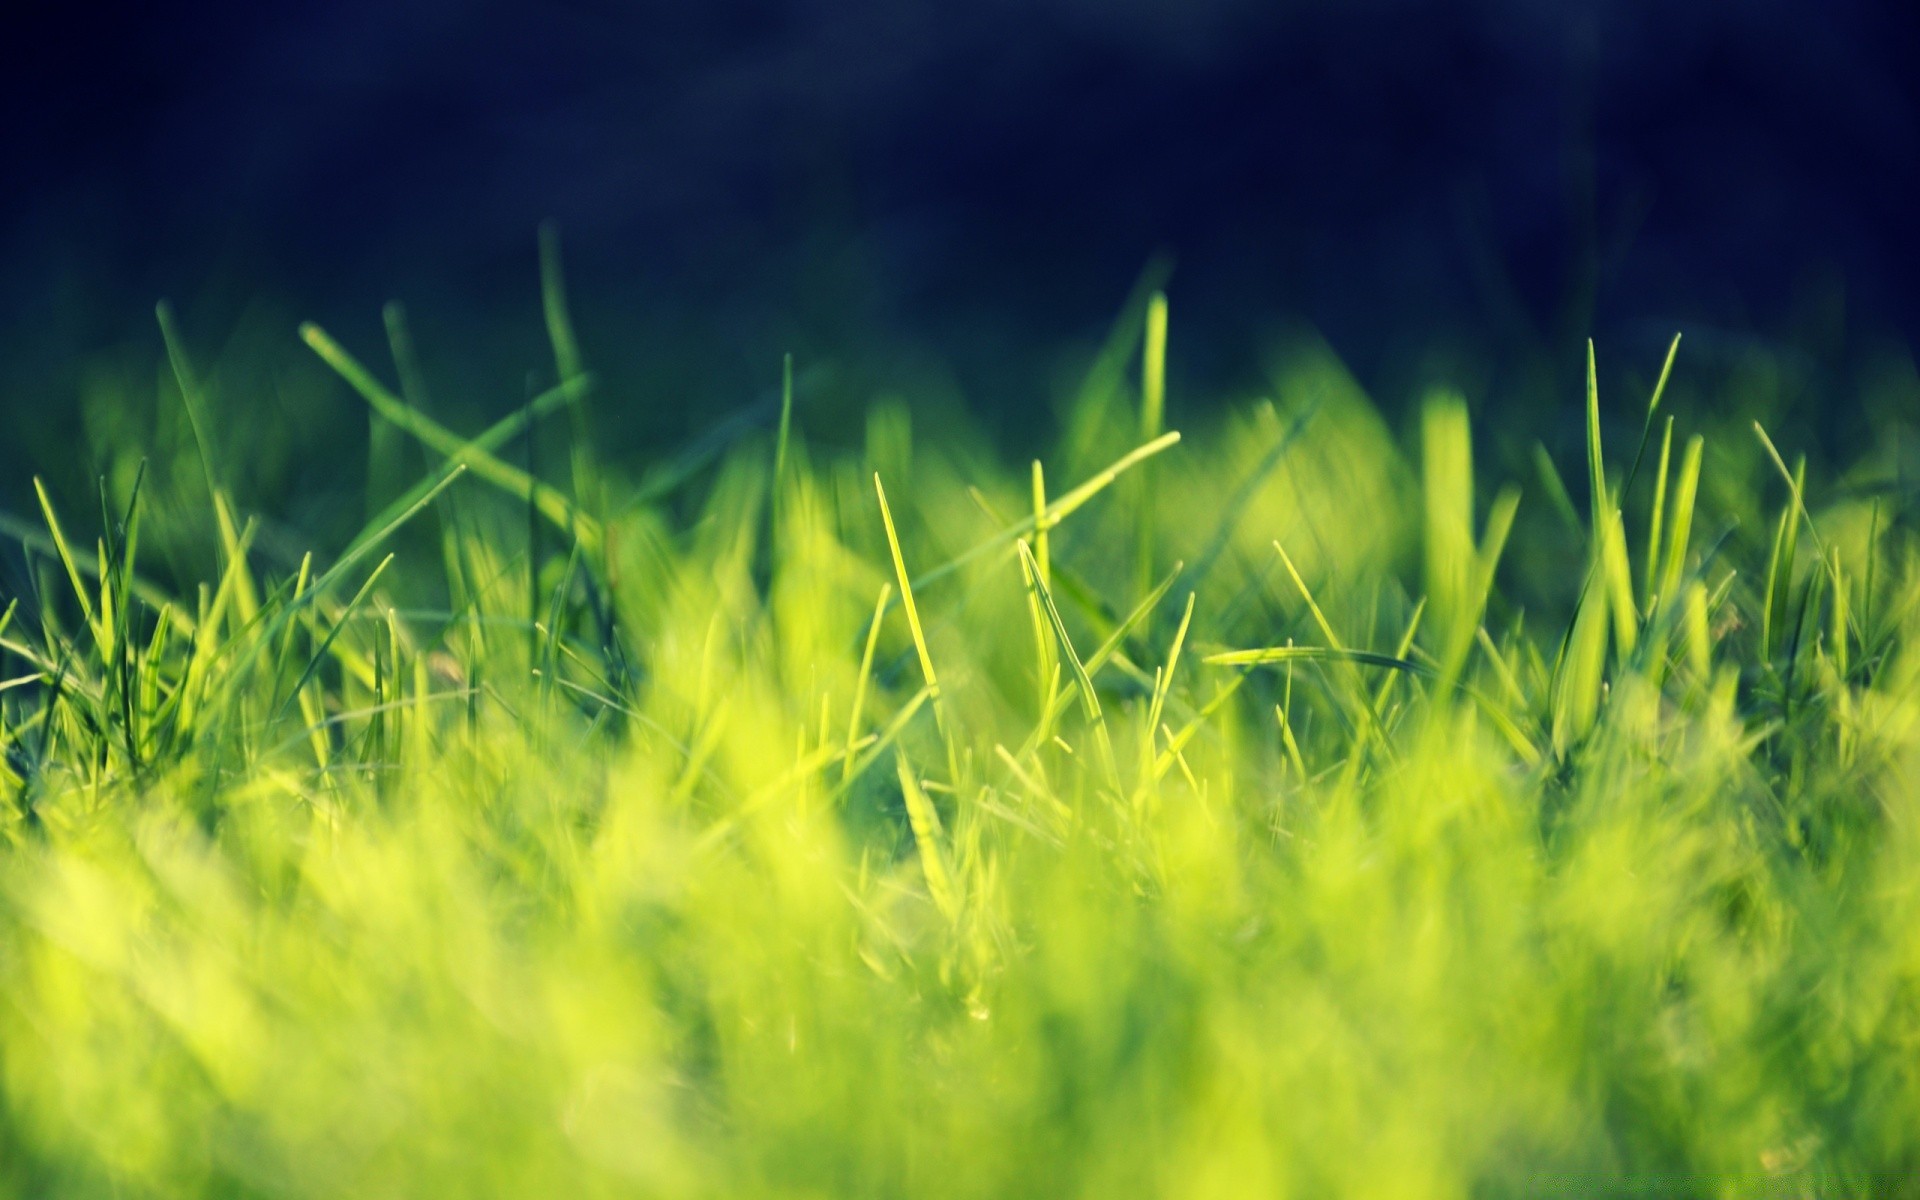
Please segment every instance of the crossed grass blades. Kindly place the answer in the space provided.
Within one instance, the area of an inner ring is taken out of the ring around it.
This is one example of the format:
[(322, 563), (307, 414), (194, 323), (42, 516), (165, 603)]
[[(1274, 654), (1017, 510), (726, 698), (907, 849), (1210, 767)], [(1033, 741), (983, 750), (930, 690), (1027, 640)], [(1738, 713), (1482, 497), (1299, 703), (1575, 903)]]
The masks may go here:
[[(1897, 489), (1816, 484), (1758, 431), (1709, 444), (1663, 407), (1673, 354), (1651, 388), (1631, 456), (1603, 454), (1601, 389), (1588, 358), (1583, 512), (1543, 451), (1532, 491), (1480, 491), (1465, 401), (1437, 393), (1420, 408), (1413, 463), (1330, 355), (1305, 348), (1271, 399), (1188, 441), (1165, 429), (1166, 303), (1147, 285), (1131, 302), (1066, 415), (1063, 450), (1015, 477), (960, 431), (918, 437), (904, 407), (877, 406), (861, 449), (810, 446), (797, 382), (635, 482), (595, 459), (584, 371), (550, 238), (542, 259), (555, 384), (472, 438), (430, 417), (402, 314), (388, 313), (397, 389), (317, 327), (301, 336), (370, 408), (378, 453), (413, 443), (424, 469), (337, 554), (276, 565), (207, 438), (236, 406), (161, 311), (170, 372), (162, 403), (191, 427), (172, 460), (113, 465), (89, 545), (43, 491), (40, 522), (7, 521), (35, 569), (1, 619), (0, 1184), (16, 1195), (1901, 1195), (1920, 1177), (1920, 759), (1909, 500)], [(563, 478), (509, 462), (510, 447), (559, 422), (572, 447)], [(157, 583), (200, 546), (216, 568), (197, 588)]]

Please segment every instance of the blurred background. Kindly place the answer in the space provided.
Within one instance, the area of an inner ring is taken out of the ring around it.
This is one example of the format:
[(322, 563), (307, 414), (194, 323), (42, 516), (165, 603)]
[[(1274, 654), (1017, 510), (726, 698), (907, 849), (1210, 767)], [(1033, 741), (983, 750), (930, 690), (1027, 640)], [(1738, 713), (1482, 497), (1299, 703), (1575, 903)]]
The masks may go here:
[[(705, 0), (701, 3), (331, 0), (324, 4), (204, 2), (102, 13), (51, 5), (15, 28), (0, 193), (0, 509), (31, 512), (30, 470), (73, 489), (150, 428), (91, 397), (155, 393), (161, 354), (153, 302), (170, 297), (195, 354), (231, 365), (219, 441), (252, 472), (257, 502), (358, 494), (366, 412), (315, 368), (293, 327), (312, 317), (390, 378), (380, 307), (405, 302), (437, 405), (465, 428), (516, 406), (552, 367), (540, 323), (535, 229), (556, 220), (610, 455), (642, 461), (766, 393), (787, 350), (810, 370), (808, 431), (831, 439), (878, 395), (973, 411), (1012, 454), (1053, 440), (1058, 403), (1146, 270), (1172, 270), (1171, 421), (1205, 420), (1206, 407), (1262, 394), (1279, 350), (1307, 335), (1329, 346), (1392, 419), (1435, 380), (1463, 388), (1499, 454), (1578, 445), (1583, 338), (1594, 335), (1611, 378), (1650, 378), (1673, 331), (1685, 330), (1689, 377), (1746, 380), (1801, 440), (1862, 439), (1875, 407), (1913, 402), (1910, 344), (1920, 325), (1920, 5), (1632, 0), (968, 0)], [(1645, 392), (1618, 399), (1628, 423)]]

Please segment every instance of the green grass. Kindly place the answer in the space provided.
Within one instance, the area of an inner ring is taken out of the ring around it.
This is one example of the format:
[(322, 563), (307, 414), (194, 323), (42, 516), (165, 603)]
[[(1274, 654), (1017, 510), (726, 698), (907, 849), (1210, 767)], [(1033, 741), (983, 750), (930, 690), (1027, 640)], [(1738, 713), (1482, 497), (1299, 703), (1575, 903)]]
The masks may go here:
[(402, 313), (388, 311), (394, 379), (313, 325), (301, 336), (367, 406), (371, 480), (411, 462), (416, 482), (369, 494), (361, 534), (308, 555), (231, 489), (249, 397), (227, 393), (162, 311), (168, 363), (149, 443), (110, 461), (92, 523), (74, 502), (4, 524), (35, 565), (0, 627), (0, 1186), (17, 1195), (1304, 1196), (1920, 1196), (1920, 593), (1909, 502), (1879, 458), (1790, 466), (1772, 440), (1666, 396), (1675, 358), (1631, 395), (1587, 371), (1587, 453), (1571, 489), (1544, 448), (1527, 479), (1484, 481), (1467, 399), (1441, 391), (1420, 405), (1403, 442), (1325, 351), (1298, 346), (1270, 396), (1175, 434), (1184, 404), (1166, 390), (1167, 305), (1143, 291), (1098, 359), (1044, 468), (1007, 465), (952, 419), (877, 404), (862, 446), (814, 442), (790, 363), (776, 408), (629, 475), (593, 452), (592, 395), (549, 238), (542, 253), (553, 386), (472, 437), (429, 415)]

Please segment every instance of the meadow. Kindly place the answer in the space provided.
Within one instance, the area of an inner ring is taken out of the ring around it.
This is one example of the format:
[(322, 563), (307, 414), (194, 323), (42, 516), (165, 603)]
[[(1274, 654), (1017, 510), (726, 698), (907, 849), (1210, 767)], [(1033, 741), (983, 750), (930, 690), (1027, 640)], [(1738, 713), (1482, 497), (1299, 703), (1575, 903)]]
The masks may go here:
[(92, 397), (140, 431), (103, 470), (97, 503), (40, 489), (42, 512), (0, 518), (32, 566), (0, 621), (0, 1186), (16, 1196), (1920, 1196), (1920, 569), (1895, 428), (1848, 459), (1779, 444), (1730, 382), (1689, 375), (1687, 350), (1603, 377), (1590, 348), (1584, 392), (1549, 398), (1586, 429), (1582, 456), (1540, 452), (1514, 479), (1487, 471), (1468, 397), (1439, 389), (1393, 424), (1323, 346), (1297, 345), (1260, 401), (1207, 410), (1187, 429), (1167, 395), (1168, 303), (1148, 288), (1129, 301), (1046, 445), (1012, 462), (958, 415), (876, 400), (854, 439), (810, 438), (805, 367), (691, 444), (630, 463), (598, 452), (594, 389), (549, 244), (543, 293), (551, 385), (477, 433), (438, 420), (403, 314), (389, 310), (387, 346), (299, 331), (370, 421), (365, 526), (339, 544), (303, 546), (244, 492), (249, 463), (214, 450), (253, 400), (161, 310), (159, 384)]

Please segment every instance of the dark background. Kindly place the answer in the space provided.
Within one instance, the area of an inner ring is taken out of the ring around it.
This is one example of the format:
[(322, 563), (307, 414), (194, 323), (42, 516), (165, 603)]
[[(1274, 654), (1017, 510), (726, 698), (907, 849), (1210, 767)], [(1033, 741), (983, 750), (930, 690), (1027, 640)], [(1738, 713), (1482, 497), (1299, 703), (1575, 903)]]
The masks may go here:
[[(849, 393), (928, 385), (962, 397), (1008, 438), (1039, 432), (1066, 351), (1099, 337), (1152, 254), (1173, 256), (1175, 408), (1253, 389), (1277, 330), (1316, 328), (1390, 410), (1440, 376), (1525, 419), (1578, 400), (1581, 339), (1650, 372), (1673, 329), (1687, 331), (1692, 365), (1760, 343), (1805, 357), (1803, 408), (1829, 407), (1845, 433), (1847, 383), (1864, 347), (1904, 346), (1920, 328), (1920, 5), (1582, 0), (979, 0), (705, 0), (697, 4), (333, 0), (308, 5), (203, 3), (120, 11), (65, 4), (9, 22), (0, 257), (0, 504), (19, 510), (26, 468), (57, 472), (100, 447), (74, 440), (83, 363), (157, 353), (152, 302), (178, 301), (190, 340), (210, 354), (247, 337), (292, 360), (294, 319), (316, 317), (381, 368), (380, 303), (407, 300), (439, 389), (478, 411), (510, 407), (542, 364), (533, 232), (543, 217), (559, 221), (589, 360), (606, 377), (611, 449), (636, 454), (739, 405), (777, 376), (778, 354), (864, 365), (839, 375)], [(364, 418), (343, 401), (339, 419), (364, 435)]]

